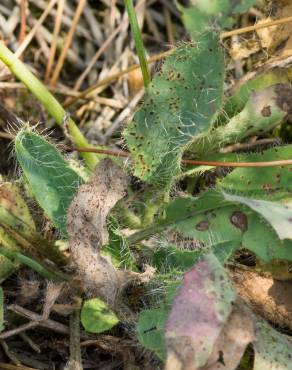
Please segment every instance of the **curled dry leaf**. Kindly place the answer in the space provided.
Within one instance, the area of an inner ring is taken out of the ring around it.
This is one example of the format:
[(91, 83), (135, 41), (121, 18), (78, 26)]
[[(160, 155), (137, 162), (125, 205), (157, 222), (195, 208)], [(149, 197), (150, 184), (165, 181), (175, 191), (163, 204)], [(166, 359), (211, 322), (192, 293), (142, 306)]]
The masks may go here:
[(97, 166), (94, 173), (90, 179), (86, 184), (81, 185), (69, 208), (67, 216), (67, 230), (72, 258), (77, 269), (85, 291), (88, 296), (98, 296), (112, 305), (115, 300), (119, 287), (119, 274), (111, 262), (110, 258), (101, 255), (101, 249), (108, 241), (108, 234), (106, 226), (106, 218), (109, 212), (114, 206), (125, 194), (127, 181), (126, 176), (121, 169), (109, 159), (103, 159)]
[(125, 270), (119, 270), (115, 268), (109, 256), (105, 256), (101, 254), (102, 247), (108, 243), (108, 234), (106, 222), (106, 218), (109, 212), (115, 205), (126, 193), (127, 178), (122, 169), (109, 159), (103, 159), (97, 166), (94, 173), (90, 179), (86, 184), (81, 185), (69, 208), (67, 216), (67, 230), (72, 258), (81, 280), (82, 288), (88, 297), (98, 297), (104, 300), (111, 306), (113, 306), (120, 291), (130, 282), (144, 282), (149, 280), (153, 275), (154, 269), (148, 266), (143, 274)]

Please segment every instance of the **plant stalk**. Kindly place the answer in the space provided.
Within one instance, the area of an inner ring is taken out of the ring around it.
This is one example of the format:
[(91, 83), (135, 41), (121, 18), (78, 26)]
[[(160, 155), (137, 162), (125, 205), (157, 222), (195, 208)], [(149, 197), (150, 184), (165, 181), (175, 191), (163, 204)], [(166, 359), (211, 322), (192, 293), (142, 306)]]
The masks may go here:
[(150, 74), (147, 61), (146, 59), (146, 55), (144, 46), (143, 42), (136, 15), (132, 0), (124, 0), (125, 5), (128, 15), (135, 44), (136, 49), (138, 56), (143, 77), (144, 85), (147, 88), (151, 81)]
[[(49, 114), (54, 118), (59, 126), (63, 127), (66, 116), (66, 112), (56, 99), (48, 90), (42, 82), (27, 68), (25, 64), (21, 61), (5, 46), (4, 42), (0, 42), (0, 59), (10, 70), (33, 94), (44, 106)], [(76, 146), (81, 147), (89, 145), (87, 141), (73, 120), (69, 116), (67, 123), (69, 132)], [(90, 169), (93, 169), (98, 161), (97, 156), (91, 153), (83, 153), (82, 155), (86, 163)]]

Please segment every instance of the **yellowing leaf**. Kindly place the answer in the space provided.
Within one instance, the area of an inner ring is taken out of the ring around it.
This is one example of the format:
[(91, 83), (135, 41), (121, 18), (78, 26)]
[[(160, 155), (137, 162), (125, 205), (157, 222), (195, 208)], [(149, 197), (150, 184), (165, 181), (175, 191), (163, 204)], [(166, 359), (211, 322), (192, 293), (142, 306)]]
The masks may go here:
[(93, 333), (101, 333), (112, 328), (114, 326), (119, 322), (119, 320), (112, 310), (111, 311), (107, 304), (103, 301), (97, 298), (95, 298), (85, 301), (81, 311), (81, 321), (86, 331)]

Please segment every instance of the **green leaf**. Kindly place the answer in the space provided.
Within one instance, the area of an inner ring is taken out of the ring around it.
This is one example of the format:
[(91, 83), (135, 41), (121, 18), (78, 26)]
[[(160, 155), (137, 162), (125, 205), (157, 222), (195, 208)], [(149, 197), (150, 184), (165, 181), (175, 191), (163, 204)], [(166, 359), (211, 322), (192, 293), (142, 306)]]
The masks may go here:
[(249, 98), (252, 91), (258, 91), (262, 89), (266, 88), (272, 85), (282, 83), (289, 83), (291, 79), (291, 73), (292, 69), (291, 68), (274, 68), (264, 72), (258, 74), (253, 78), (248, 80), (239, 86), (230, 97), (226, 99), (224, 106), (222, 110), (225, 113), (219, 117), (219, 122), (225, 122), (227, 117), (231, 117), (242, 110), (247, 102)]
[(246, 248), (252, 251), (264, 262), (268, 262), (274, 259), (281, 259), (292, 260), (292, 242), (289, 240), (280, 240), (275, 231), (266, 221), (263, 217), (246, 206), (239, 204), (233, 204), (225, 200), (223, 195), (217, 191), (211, 190), (206, 192), (198, 198), (178, 198), (169, 204), (166, 210), (166, 217), (161, 222), (130, 237), (128, 242), (135, 242), (151, 235), (160, 233), (167, 229), (176, 232), (181, 236), (195, 240), (202, 243), (204, 247), (223, 254), (223, 259), (226, 252), (229, 256), (238, 248)]
[(158, 269), (159, 273), (175, 272), (173, 271), (183, 272), (192, 267), (202, 253), (200, 250), (189, 250), (185, 249), (185, 250), (180, 249), (173, 245), (163, 245), (162, 247), (155, 251), (151, 257), (151, 265)]
[(171, 305), (180, 286), (180, 281), (173, 281), (165, 287), (165, 295), (164, 299), (161, 303), (161, 307), (157, 308), (147, 309), (140, 312), (136, 327), (137, 335), (139, 342), (146, 348), (152, 350), (163, 362), (166, 358), (166, 354), (164, 340), (165, 325), (167, 317), (171, 307)]
[(197, 157), (206, 157), (206, 154), (217, 152), (226, 145), (240, 142), (250, 136), (258, 135), (271, 130), (284, 121), (288, 114), (287, 107), (289, 107), (292, 100), (292, 88), (287, 84), (277, 84), (267, 88), (251, 93), (249, 98), (243, 110), (239, 113), (231, 118), (227, 124), (217, 127), (213, 127), (206, 133), (201, 135), (193, 141), (193, 143), (188, 147), (188, 151), (192, 153)]
[(60, 230), (63, 236), (66, 236), (66, 216), (67, 210), (82, 180), (81, 178), (70, 166), (55, 147), (39, 135), (26, 128), (22, 128), (17, 135), (15, 139), (15, 148), (17, 159), (36, 199), (54, 225)]
[[(258, 199), (275, 200), (280, 200), (284, 198), (288, 198), (292, 196), (292, 166), (276, 166), (274, 167), (252, 168), (238, 168), (234, 170), (222, 180), (218, 182), (217, 187), (225, 192), (242, 196), (251, 197)], [(241, 162), (275, 161), (280, 160), (291, 159), (292, 153), (292, 145), (283, 146), (266, 150), (264, 152), (239, 155), (237, 156), (237, 160)]]
[[(8, 182), (0, 182), (0, 244), (9, 251), (10, 250), (17, 250), (21, 245), (18, 237), (34, 238), (36, 233), (35, 229), (35, 225), (26, 203), (20, 194), (18, 187)], [(6, 279), (17, 268), (17, 264), (13, 264), (11, 261), (1, 254), (0, 255), (0, 282)]]
[(262, 320), (258, 320), (256, 323), (256, 339), (253, 344), (255, 353), (254, 364), (253, 370), (291, 370), (292, 368), (291, 356), (292, 350), (292, 342), (286, 338), (281, 334), (274, 329), (272, 327)]
[(129, 124), (124, 133), (135, 167), (135, 175), (146, 181), (162, 186), (168, 185), (172, 178), (180, 172), (180, 163), (183, 152), (187, 146), (196, 136), (209, 129), (216, 116), (218, 110), (221, 106), (223, 93), (224, 65), (223, 54), (216, 35), (211, 32), (205, 32), (200, 38), (196, 44), (186, 43), (178, 47), (165, 61), (160, 71), (154, 78), (146, 92), (143, 105), (135, 115), (133, 121)]
[(195, 39), (199, 34), (203, 32), (215, 23), (221, 27), (230, 27), (234, 22), (232, 15), (236, 13), (242, 13), (248, 10), (257, 1), (255, 0), (191, 0), (191, 7), (184, 7), (178, 3), (178, 8), (182, 14), (182, 19), (185, 27), (191, 36)]
[(248, 198), (243, 197), (234, 195), (230, 195), (226, 193), (223, 193), (226, 200), (233, 202), (238, 202), (246, 205), (252, 209), (256, 212), (262, 215), (275, 230), (278, 236), (281, 240), (286, 239), (292, 239), (292, 201), (291, 199), (281, 202), (274, 202), (256, 199)]
[[(186, 237), (197, 240), (214, 250), (218, 248), (219, 251), (222, 245), (222, 252), (227, 246), (232, 247), (231, 251), (235, 251), (238, 248), (243, 247), (252, 251), (262, 260), (268, 262), (274, 259), (283, 259), (292, 260), (292, 242), (288, 240), (281, 241), (272, 227), (258, 214), (245, 206), (230, 203), (226, 205), (222, 194), (222, 201), (221, 206), (214, 204), (213, 208), (209, 208), (208, 204), (215, 196), (211, 193), (208, 193), (202, 196), (206, 205), (205, 209), (197, 207), (197, 213), (194, 212), (193, 215), (181, 221), (175, 223), (171, 228)], [(260, 239), (257, 235), (261, 235)]]
[(82, 324), (86, 331), (93, 333), (101, 333), (112, 328), (114, 326), (119, 322), (119, 320), (112, 310), (111, 311), (107, 304), (103, 301), (97, 298), (93, 298), (85, 301), (81, 311), (81, 320)]
[(168, 310), (164, 308), (153, 309), (145, 310), (140, 313), (139, 318), (137, 324), (137, 336), (140, 343), (145, 347), (155, 352), (158, 357), (163, 361), (165, 360), (166, 356), (165, 352), (164, 337), (165, 323), (167, 318)]
[(121, 268), (126, 268), (132, 270), (136, 269), (134, 257), (129, 247), (126, 239), (120, 231), (118, 222), (111, 216), (108, 223), (109, 241), (108, 245), (104, 246), (102, 249), (102, 254), (110, 255), (113, 263), (116, 267)]

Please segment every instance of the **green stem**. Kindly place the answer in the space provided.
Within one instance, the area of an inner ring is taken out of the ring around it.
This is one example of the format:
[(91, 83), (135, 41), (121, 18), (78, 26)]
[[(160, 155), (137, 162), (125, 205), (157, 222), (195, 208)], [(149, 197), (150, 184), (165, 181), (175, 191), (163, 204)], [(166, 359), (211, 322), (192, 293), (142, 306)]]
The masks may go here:
[(146, 55), (144, 46), (143, 42), (136, 15), (132, 0), (124, 0), (126, 9), (128, 14), (129, 20), (131, 27), (132, 32), (134, 39), (135, 45), (139, 60), (142, 73), (144, 82), (144, 86), (147, 88), (151, 81), (150, 74), (147, 61), (146, 59)]
[[(42, 82), (36, 78), (32, 72), (7, 48), (3, 42), (0, 42), (0, 59), (21, 82), (27, 87), (44, 106), (48, 112), (56, 121), (58, 125), (62, 127), (66, 116), (66, 112), (60, 104), (48, 90)], [(73, 141), (77, 147), (87, 147), (89, 144), (73, 120), (69, 117), (68, 122), (68, 129)], [(81, 153), (90, 169), (94, 168), (98, 160), (97, 156), (92, 153)]]
[(67, 276), (61, 272), (57, 271), (53, 271), (52, 269), (49, 269), (40, 263), (16, 251), (9, 250), (6, 248), (2, 246), (1, 248), (0, 246), (0, 255), (4, 256), (13, 262), (21, 263), (22, 264), (27, 266), (31, 268), (37, 272), (42, 276), (47, 279), (57, 281), (68, 281), (71, 277)]
[(77, 306), (74, 310), (70, 317), (70, 359), (68, 364), (65, 369), (66, 370), (81, 370), (83, 369), (82, 364), (80, 344), (80, 319), (81, 303), (82, 303), (80, 298), (76, 298), (77, 302)]

